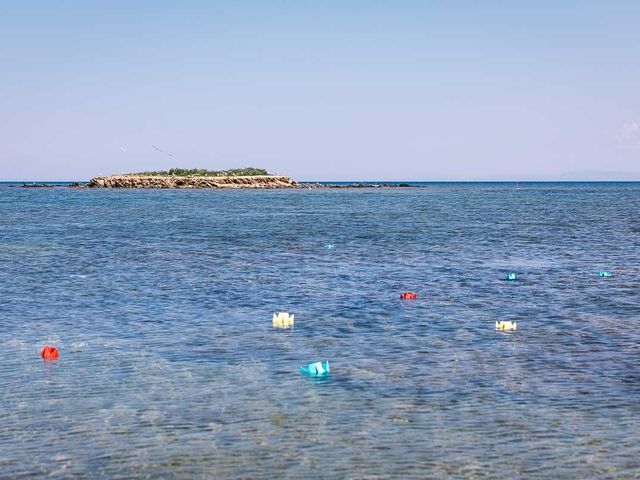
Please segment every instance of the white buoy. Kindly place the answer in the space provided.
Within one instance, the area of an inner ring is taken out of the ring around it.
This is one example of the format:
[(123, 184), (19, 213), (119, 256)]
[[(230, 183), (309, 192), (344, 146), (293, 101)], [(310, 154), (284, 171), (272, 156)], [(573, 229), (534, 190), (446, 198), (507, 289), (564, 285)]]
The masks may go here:
[(278, 314), (274, 313), (272, 319), (272, 323), (273, 327), (278, 328), (288, 328), (294, 326), (294, 314), (290, 314), (286, 312), (279, 312)]

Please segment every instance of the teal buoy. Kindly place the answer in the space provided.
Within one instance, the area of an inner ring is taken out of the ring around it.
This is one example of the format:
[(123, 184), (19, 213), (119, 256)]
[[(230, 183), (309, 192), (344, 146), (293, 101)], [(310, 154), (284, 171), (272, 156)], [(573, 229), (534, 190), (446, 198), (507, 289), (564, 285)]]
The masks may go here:
[(507, 279), (512, 281), (516, 280), (516, 273), (512, 272), (509, 272), (507, 276)]
[(334, 249), (335, 247), (335, 245), (330, 243), (326, 243), (328, 244), (324, 244), (324, 249), (329, 250)]
[(325, 377), (329, 376), (330, 372), (330, 367), (328, 361), (324, 362), (317, 362), (308, 364), (306, 367), (300, 367), (301, 374), (311, 377)]
[(607, 271), (599, 271), (598, 273), (599, 277), (612, 277), (612, 273)]

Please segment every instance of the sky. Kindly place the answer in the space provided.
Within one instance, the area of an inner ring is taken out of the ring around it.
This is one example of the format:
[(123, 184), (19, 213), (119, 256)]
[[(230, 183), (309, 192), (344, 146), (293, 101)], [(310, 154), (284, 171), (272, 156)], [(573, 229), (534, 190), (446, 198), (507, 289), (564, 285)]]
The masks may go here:
[(92, 176), (178, 167), (219, 169), (254, 166), (303, 180), (640, 180), (640, 1), (546, 1), (404, 1), (266, 1), (61, 1), (0, 0), (0, 180), (87, 180)]

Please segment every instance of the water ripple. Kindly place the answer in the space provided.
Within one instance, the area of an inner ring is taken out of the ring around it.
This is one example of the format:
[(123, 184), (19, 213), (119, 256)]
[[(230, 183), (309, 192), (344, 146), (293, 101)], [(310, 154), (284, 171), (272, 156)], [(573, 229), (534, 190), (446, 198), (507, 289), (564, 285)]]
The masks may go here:
[[(0, 398), (0, 477), (141, 478), (632, 478), (640, 476), (640, 298), (637, 287), (640, 278), (640, 184), (523, 184), (521, 191), (501, 184), (433, 184), (420, 189), (269, 191), (98, 191), (0, 188), (0, 343), (3, 352), (2, 391)], [(299, 376), (298, 366), (320, 359), (332, 361), (332, 377), (319, 381)], [(271, 328), (271, 313), (282, 310), (295, 312), (297, 322), (291, 331)], [(59, 362), (42, 363), (38, 349), (52, 343), (62, 350)], [(511, 334), (494, 331), (495, 320), (516, 320), (519, 329)], [(418, 300), (402, 302), (398, 295), (405, 290), (418, 292)], [(598, 278), (597, 270), (613, 270), (613, 278)], [(508, 270), (518, 273), (515, 283), (505, 280)]]

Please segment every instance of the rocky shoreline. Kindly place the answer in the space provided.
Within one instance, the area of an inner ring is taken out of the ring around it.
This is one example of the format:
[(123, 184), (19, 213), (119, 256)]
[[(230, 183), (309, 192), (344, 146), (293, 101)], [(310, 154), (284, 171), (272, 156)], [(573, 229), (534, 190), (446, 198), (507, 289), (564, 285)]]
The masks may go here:
[(351, 189), (374, 188), (402, 188), (407, 187), (418, 188), (424, 186), (407, 183), (368, 182), (336, 183), (299, 182), (288, 177), (275, 175), (247, 176), (158, 176), (136, 175), (115, 175), (113, 176), (102, 176), (93, 178), (87, 183), (50, 184), (44, 183), (23, 183), (22, 188), (107, 188), (144, 189), (216, 189), (220, 188), (243, 189), (278, 189), (282, 188), (305, 189)]
[(243, 188), (262, 189), (285, 188), (296, 188), (300, 186), (298, 182), (286, 176), (272, 175), (240, 176), (151, 176), (129, 175), (115, 175), (111, 176), (95, 177), (90, 180), (88, 188), (123, 188), (146, 189), (152, 188), (159, 189), (194, 189), (217, 188)]

